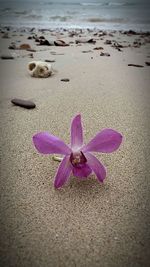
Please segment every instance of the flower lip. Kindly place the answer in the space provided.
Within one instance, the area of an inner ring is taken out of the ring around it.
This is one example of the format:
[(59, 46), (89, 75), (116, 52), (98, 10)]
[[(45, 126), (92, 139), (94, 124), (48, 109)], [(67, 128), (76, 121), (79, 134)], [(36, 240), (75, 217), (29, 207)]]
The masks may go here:
[(82, 151), (78, 151), (80, 152), (72, 152), (70, 156), (70, 161), (74, 168), (75, 167), (79, 167), (83, 166), (83, 163), (84, 165), (87, 161), (86, 157), (85, 156)]

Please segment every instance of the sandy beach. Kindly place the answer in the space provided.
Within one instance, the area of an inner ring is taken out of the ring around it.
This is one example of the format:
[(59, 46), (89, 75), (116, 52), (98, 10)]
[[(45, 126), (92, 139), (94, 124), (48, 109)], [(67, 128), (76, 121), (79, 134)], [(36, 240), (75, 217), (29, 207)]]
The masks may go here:
[[(12, 55), (14, 59), (0, 59), (0, 76), (1, 86), (0, 91), (1, 133), (0, 137), (1, 143), (1, 220), (0, 232), (1, 246), (1, 266), (8, 267), (130, 267), (148, 267), (150, 259), (149, 250), (150, 241), (149, 212), (150, 161), (149, 148), (149, 128), (150, 96), (149, 92), (150, 78), (150, 67), (144, 62), (150, 62), (150, 35), (131, 32), (124, 32), (80, 31), (73, 32), (69, 31), (27, 31), (1, 29), (0, 38), (0, 55)], [(124, 140), (119, 150), (111, 154), (96, 154), (107, 168), (107, 177), (103, 184), (99, 183), (94, 174), (84, 181), (72, 176), (68, 183), (59, 190), (54, 189), (53, 183), (58, 163), (52, 160), (52, 156), (45, 156), (38, 154), (32, 143), (32, 136), (39, 131), (47, 131), (63, 139), (66, 143), (70, 143), (70, 121), (79, 112), (82, 116), (82, 120), (84, 127), (84, 139), (86, 143), (101, 129), (109, 127), (115, 129), (123, 134)], [(52, 60), (53, 76), (46, 78), (35, 78), (30, 76), (27, 67), (31, 60)], [(16, 106), (11, 103), (12, 98), (19, 98), (33, 101), (36, 105), (35, 109), (29, 110)], [(69, 46), (41, 45), (34, 40), (41, 36), (50, 41), (62, 40)], [(22, 44), (28, 44), (35, 52), (17, 49), (8, 49), (13, 42), (17, 48)], [(79, 43), (75, 40), (92, 40), (95, 42)], [(100, 56), (101, 52), (110, 54), (110, 56)], [(70, 82), (62, 82), (62, 78), (68, 78)], [(144, 67), (129, 66), (127, 64), (136, 64)], [(96, 47), (102, 47), (102, 50), (95, 50)]]

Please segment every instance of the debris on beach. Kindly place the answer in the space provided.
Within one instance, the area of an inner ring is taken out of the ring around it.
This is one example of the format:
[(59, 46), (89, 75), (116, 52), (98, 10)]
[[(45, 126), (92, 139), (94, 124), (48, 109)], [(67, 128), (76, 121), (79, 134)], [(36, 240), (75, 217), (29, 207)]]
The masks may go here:
[(66, 55), (63, 53), (58, 53), (54, 51), (49, 52), (53, 55)]
[(45, 36), (36, 37), (38, 36), (34, 36), (29, 38), (32, 39), (30, 38), (34, 39), (38, 46), (68, 46), (70, 45), (63, 40), (57, 39), (59, 40), (49, 40), (44, 37)]
[(134, 41), (132, 46), (136, 48), (140, 48), (141, 44), (142, 45), (141, 41)]
[(101, 47), (97, 47), (93, 48), (93, 50), (103, 50), (105, 48)]
[(54, 59), (45, 59), (45, 62), (52, 63), (56, 62), (55, 61)]
[(64, 82), (68, 82), (71, 81), (67, 78), (64, 78), (62, 79), (60, 80)]
[(28, 69), (29, 73), (32, 77), (41, 78), (46, 78), (52, 75), (52, 68), (51, 64), (47, 63), (48, 62), (37, 61), (33, 61), (28, 64)]
[(85, 38), (85, 39), (80, 38), (82, 39), (79, 39), (75, 40), (76, 45), (77, 44), (82, 43), (90, 43), (95, 44), (96, 42), (97, 41), (92, 38), (88, 39)]
[(102, 52), (101, 51), (100, 56), (105, 56), (109, 57), (110, 55), (110, 54), (106, 52)]
[(148, 66), (150, 66), (150, 62), (146, 62), (144, 63)]
[(128, 66), (138, 67), (142, 67), (141, 68), (145, 66), (137, 64), (128, 64)]
[(128, 36), (133, 35), (137, 35), (138, 33), (132, 30), (127, 30), (129, 31), (123, 31), (122, 33), (126, 35), (130, 35)]
[(38, 38), (34, 40), (39, 43), (36, 45), (43, 46), (50, 46), (54, 45), (54, 42), (52, 41), (50, 41), (46, 39), (38, 39)]
[(1, 38), (8, 39), (10, 38), (8, 33), (7, 32), (3, 32), (5, 33), (1, 36), (3, 37)]
[(1, 59), (6, 60), (11, 60), (15, 58), (11, 55), (7, 54), (3, 54), (2, 56), (1, 54)]
[(17, 49), (16, 44), (12, 43), (8, 46), (8, 49), (15, 50)]
[(111, 45), (112, 43), (112, 41), (110, 40), (106, 40), (104, 43), (104, 44)]
[(29, 48), (25, 50), (28, 50), (26, 51), (33, 52), (37, 52), (37, 50), (30, 48)]
[(31, 49), (31, 46), (28, 44), (24, 43), (20, 45), (19, 48), (20, 50), (24, 50)]
[(100, 37), (108, 35), (107, 34), (107, 32), (105, 31), (100, 31), (98, 35)]
[(28, 109), (32, 109), (36, 107), (35, 103), (31, 101), (27, 100), (20, 99), (14, 98), (16, 99), (12, 99), (11, 102), (12, 103), (17, 106), (18, 106)]
[(87, 53), (94, 52), (92, 50), (83, 50), (82, 53)]
[(114, 41), (114, 44), (113, 42), (112, 47), (117, 48), (117, 49), (119, 48), (123, 48), (126, 47), (120, 44), (116, 41)]
[(68, 46), (70, 45), (65, 42), (66, 41), (61, 40), (58, 40), (54, 41), (55, 46)]
[(8, 49), (15, 50), (24, 50), (32, 52), (36, 52), (36, 50), (31, 48), (31, 46), (30, 45), (26, 43), (20, 44), (20, 46), (18, 46), (13, 42), (9, 45)]

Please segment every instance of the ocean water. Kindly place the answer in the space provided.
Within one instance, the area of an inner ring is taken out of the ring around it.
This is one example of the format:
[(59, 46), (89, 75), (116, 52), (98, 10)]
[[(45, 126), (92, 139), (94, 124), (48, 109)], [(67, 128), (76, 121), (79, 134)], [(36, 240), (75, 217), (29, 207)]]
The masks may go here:
[(0, 0), (0, 25), (3, 26), (28, 27), (43, 28), (92, 28), (116, 30), (124, 29), (143, 30), (150, 31), (150, 0), (69, 0), (30, 0), (32, 1), (26, 0)]

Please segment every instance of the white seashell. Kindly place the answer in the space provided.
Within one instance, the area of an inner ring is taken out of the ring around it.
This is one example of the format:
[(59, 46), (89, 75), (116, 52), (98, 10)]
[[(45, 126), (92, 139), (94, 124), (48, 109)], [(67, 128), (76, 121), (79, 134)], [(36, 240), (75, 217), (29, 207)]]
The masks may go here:
[(29, 74), (33, 77), (46, 78), (50, 76), (51, 76), (52, 72), (52, 68), (51, 64), (45, 62), (39, 61), (31, 61), (33, 62), (29, 62), (28, 67)]

